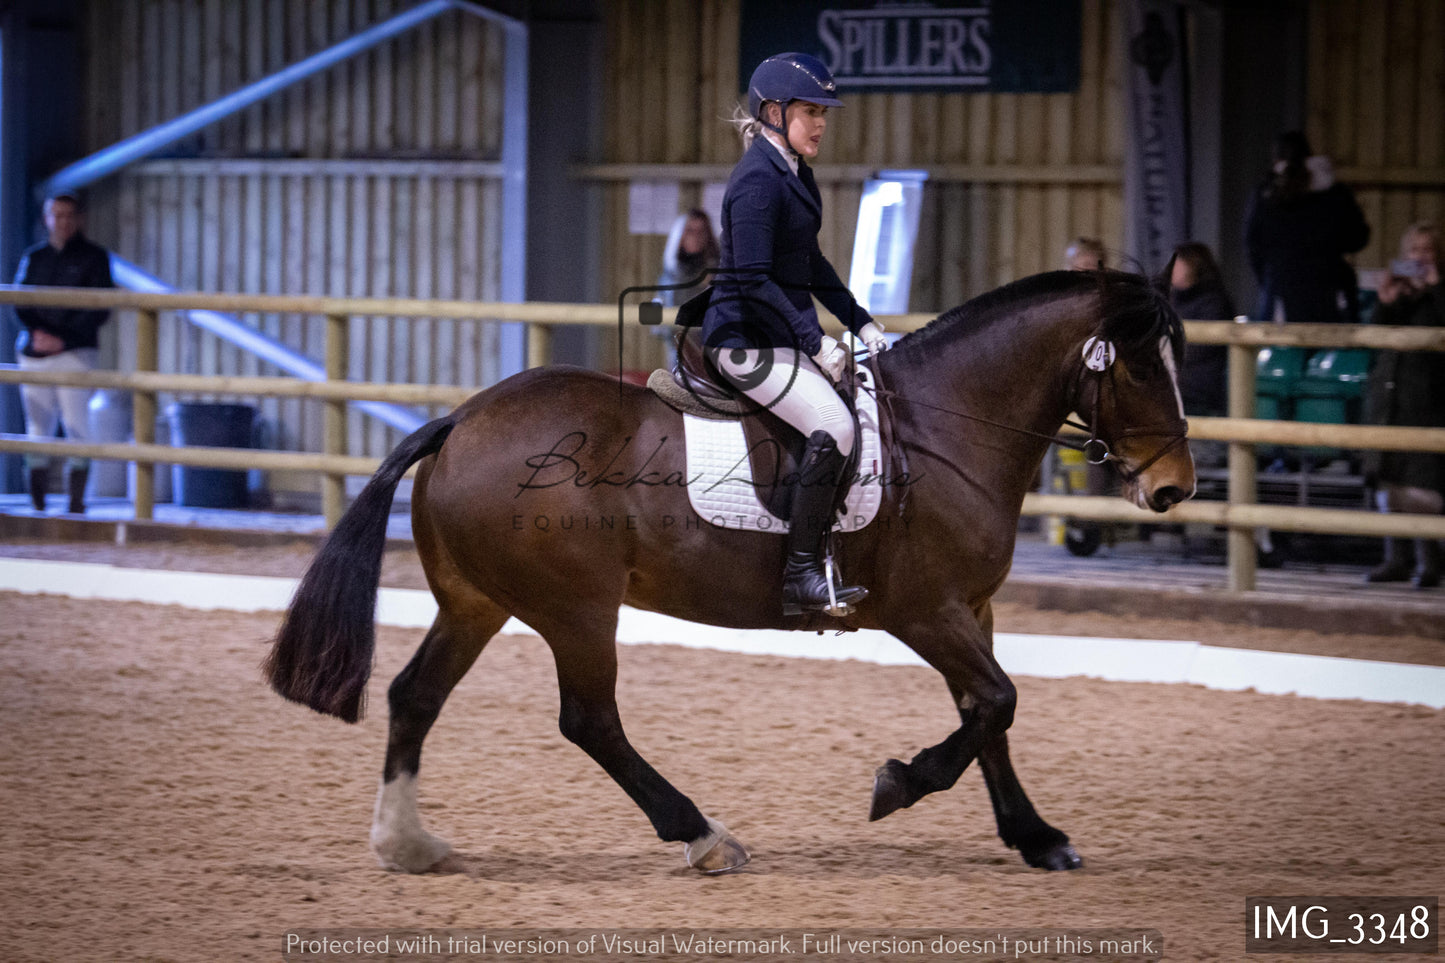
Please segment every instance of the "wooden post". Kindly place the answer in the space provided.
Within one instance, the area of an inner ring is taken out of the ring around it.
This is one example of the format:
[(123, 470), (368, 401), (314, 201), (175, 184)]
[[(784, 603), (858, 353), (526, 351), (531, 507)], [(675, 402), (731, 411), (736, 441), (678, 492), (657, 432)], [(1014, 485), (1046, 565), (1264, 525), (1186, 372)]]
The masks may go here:
[[(137, 317), (136, 372), (156, 373), (158, 365), (158, 312), (154, 310), (138, 310)], [(153, 444), (155, 440), (155, 427), (158, 411), (157, 392), (138, 390), (133, 393), (133, 439), (138, 444)], [(155, 464), (151, 462), (134, 462), (136, 482), (134, 517), (138, 520), (151, 520), (154, 516), (155, 482)]]
[[(1255, 409), (1257, 347), (1233, 344), (1229, 348), (1229, 417), (1234, 418), (1254, 418)], [(1252, 527), (1235, 527), (1228, 529), (1228, 590), (1236, 592), (1253, 591), (1256, 586), (1256, 544)], [(1231, 442), (1228, 448), (1228, 500), (1231, 506), (1253, 504), (1256, 500), (1256, 457), (1254, 444)]]
[[(344, 315), (327, 315), (325, 366), (327, 381), (342, 382), (347, 381), (349, 352), (349, 318)], [(337, 399), (325, 402), (323, 430), (323, 447), (326, 455), (346, 454), (346, 400)], [(345, 485), (345, 474), (327, 473), (321, 477), (323, 515), (328, 531), (334, 529), (346, 508)]]
[(553, 338), (552, 325), (534, 322), (528, 325), (527, 346), (527, 368), (534, 368), (544, 366), (551, 363)]

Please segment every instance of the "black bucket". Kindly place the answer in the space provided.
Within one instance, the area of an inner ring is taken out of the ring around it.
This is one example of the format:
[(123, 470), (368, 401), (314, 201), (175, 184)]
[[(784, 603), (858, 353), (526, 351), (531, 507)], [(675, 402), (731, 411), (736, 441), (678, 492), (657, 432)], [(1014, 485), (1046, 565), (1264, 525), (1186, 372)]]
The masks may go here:
[[(189, 447), (252, 448), (255, 410), (252, 406), (232, 404), (175, 403), (167, 408), (174, 446)], [(246, 470), (215, 469), (173, 465), (174, 503), (181, 506), (207, 508), (243, 508), (248, 505)]]

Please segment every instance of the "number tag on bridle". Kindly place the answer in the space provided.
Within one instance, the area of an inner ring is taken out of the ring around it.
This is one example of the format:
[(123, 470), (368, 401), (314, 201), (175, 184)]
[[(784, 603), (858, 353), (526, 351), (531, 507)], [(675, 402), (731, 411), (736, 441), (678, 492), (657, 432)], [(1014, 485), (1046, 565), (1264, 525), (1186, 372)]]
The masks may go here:
[(1103, 372), (1114, 362), (1116, 355), (1116, 350), (1112, 342), (1106, 341), (1096, 337), (1092, 337), (1087, 340), (1082, 351), (1085, 367), (1092, 371)]

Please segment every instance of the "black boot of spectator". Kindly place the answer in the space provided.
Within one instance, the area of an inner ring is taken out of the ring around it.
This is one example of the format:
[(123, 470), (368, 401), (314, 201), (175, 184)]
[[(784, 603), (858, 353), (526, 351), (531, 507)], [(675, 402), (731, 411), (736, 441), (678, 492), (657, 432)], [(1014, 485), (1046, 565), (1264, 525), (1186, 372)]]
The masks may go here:
[(67, 481), (69, 501), (68, 510), (69, 514), (83, 514), (85, 510), (84, 498), (88, 475), (88, 469), (72, 468), (68, 473)]
[(1420, 589), (1434, 588), (1441, 584), (1441, 555), (1439, 543), (1432, 539), (1416, 539), (1415, 544), (1417, 564), (1411, 581), (1415, 588)]
[(1407, 581), (1411, 578), (1412, 564), (1405, 551), (1406, 543), (1402, 540), (1387, 536), (1384, 540), (1384, 560), (1381, 565), (1371, 570), (1366, 576), (1366, 581), (1370, 583), (1397, 582)]
[(49, 487), (49, 467), (30, 467), (29, 472), (29, 490), (33, 507), (38, 512), (43, 512), (45, 508), (45, 497)]

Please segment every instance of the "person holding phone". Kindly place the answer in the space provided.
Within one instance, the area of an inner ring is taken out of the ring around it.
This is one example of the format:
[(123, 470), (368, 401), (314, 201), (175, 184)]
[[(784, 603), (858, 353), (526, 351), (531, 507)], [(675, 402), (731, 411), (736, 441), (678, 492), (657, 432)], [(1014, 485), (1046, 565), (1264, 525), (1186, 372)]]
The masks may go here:
[[(1445, 354), (1427, 351), (1403, 352), (1383, 351), (1377, 356), (1370, 379), (1366, 421), (1377, 424), (1445, 428)], [(1445, 288), (1440, 284), (1443, 248), (1439, 227), (1423, 222), (1409, 226), (1401, 238), (1400, 257), (1394, 261), (1378, 289), (1379, 303), (1373, 321), (1378, 324), (1410, 326), (1445, 326)], [(1445, 454), (1401, 451), (1376, 453), (1367, 462), (1367, 474), (1377, 478), (1377, 504), (1380, 510), (1435, 515), (1445, 510)], [(1441, 555), (1438, 541), (1416, 538), (1412, 560), (1403, 540), (1386, 538), (1384, 562), (1366, 577), (1372, 582), (1412, 581), (1417, 588), (1433, 588), (1441, 583)]]

